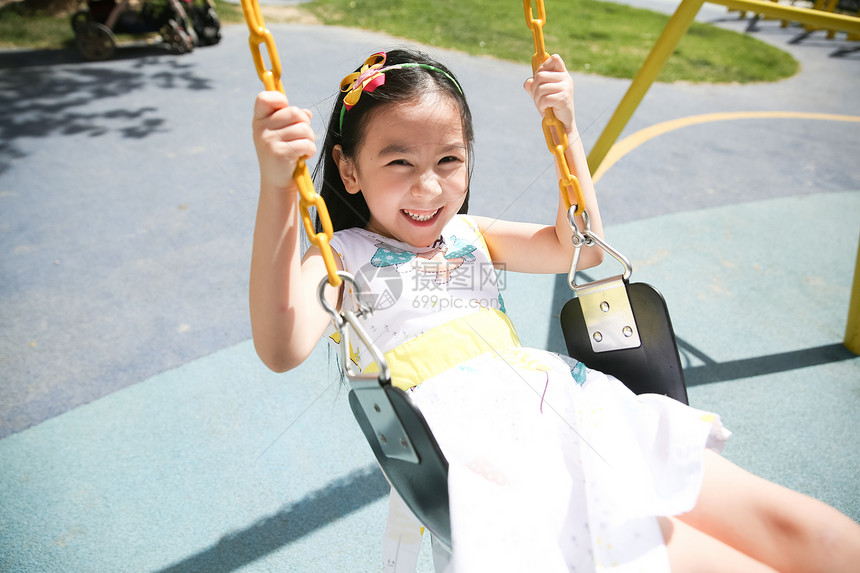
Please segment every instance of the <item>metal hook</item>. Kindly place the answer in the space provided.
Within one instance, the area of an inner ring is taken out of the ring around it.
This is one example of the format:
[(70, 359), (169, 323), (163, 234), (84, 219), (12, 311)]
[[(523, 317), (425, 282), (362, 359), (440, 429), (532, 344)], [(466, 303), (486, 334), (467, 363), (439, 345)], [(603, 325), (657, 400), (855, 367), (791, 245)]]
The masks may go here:
[(621, 263), (624, 268), (622, 279), (627, 282), (632, 274), (632, 265), (626, 257), (607, 243), (600, 237), (591, 231), (590, 219), (586, 210), (581, 213), (585, 227), (584, 231), (580, 231), (576, 222), (576, 205), (572, 205), (568, 212), (568, 219), (572, 232), (571, 241), (574, 247), (574, 252), (568, 275), (568, 282), (571, 289), (575, 292), (582, 287), (576, 283), (575, 277), (583, 245), (589, 247), (597, 245)]
[(359, 318), (371, 315), (373, 311), (372, 307), (361, 300), (361, 290), (352, 274), (342, 271), (337, 271), (337, 274), (344, 283), (349, 283), (354, 293), (354, 299), (358, 307), (357, 311), (345, 311), (339, 312), (325, 299), (325, 288), (330, 283), (327, 276), (322, 279), (318, 287), (317, 294), (319, 303), (329, 315), (341, 338), (339, 346), (343, 371), (349, 380), (368, 377), (353, 370), (349, 355), (349, 328), (352, 329), (371, 354), (378, 367), (378, 380), (380, 387), (391, 383), (390, 371), (384, 355), (369, 336), (360, 322)]

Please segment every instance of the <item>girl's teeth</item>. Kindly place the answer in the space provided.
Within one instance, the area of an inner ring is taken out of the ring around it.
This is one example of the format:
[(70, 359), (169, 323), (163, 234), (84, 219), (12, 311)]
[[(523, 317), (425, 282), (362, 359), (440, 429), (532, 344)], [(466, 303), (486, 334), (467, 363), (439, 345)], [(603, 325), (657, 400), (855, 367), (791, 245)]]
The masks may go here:
[(414, 220), (421, 222), (430, 220), (435, 216), (438, 210), (430, 212), (423, 214), (414, 212), (407, 210), (402, 210), (405, 214)]

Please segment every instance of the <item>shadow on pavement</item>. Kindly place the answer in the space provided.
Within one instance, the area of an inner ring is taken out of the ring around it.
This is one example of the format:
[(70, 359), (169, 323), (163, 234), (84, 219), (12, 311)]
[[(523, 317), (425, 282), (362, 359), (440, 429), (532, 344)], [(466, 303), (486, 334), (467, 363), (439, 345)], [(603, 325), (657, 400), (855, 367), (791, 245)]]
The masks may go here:
[[(154, 105), (125, 104), (129, 96), (142, 94), (146, 89), (205, 90), (212, 89), (210, 80), (196, 74), (193, 64), (177, 56), (165, 55), (165, 50), (156, 46), (141, 46), (118, 50), (118, 59), (99, 63), (84, 62), (76, 52), (68, 50), (13, 51), (0, 53), (0, 175), (27, 154), (16, 140), (24, 138), (40, 138), (86, 134), (95, 137), (111, 132), (119, 132), (123, 138), (143, 138), (161, 130), (166, 122)], [(106, 103), (110, 98), (119, 98), (113, 107)]]
[(239, 569), (323, 527), (388, 495), (390, 488), (378, 467), (374, 464), (352, 473), (322, 489), (314, 491), (304, 498), (284, 508), (276, 514), (258, 521), (246, 529), (226, 536), (209, 548), (162, 570), (158, 573), (188, 573), (198, 571), (207, 571), (211, 573), (225, 573)]

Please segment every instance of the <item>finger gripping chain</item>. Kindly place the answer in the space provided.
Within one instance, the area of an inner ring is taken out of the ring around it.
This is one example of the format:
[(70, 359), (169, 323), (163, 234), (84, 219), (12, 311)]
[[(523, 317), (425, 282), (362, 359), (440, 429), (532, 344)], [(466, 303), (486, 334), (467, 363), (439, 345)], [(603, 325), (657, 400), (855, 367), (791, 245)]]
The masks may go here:
[[(297, 163), (293, 176), (300, 196), (299, 209), (305, 231), (311, 243), (318, 247), (323, 258), (328, 277), (328, 283), (333, 287), (339, 287), (342, 281), (337, 273), (337, 269), (330, 242), (333, 233), (333, 229), (326, 205), (322, 197), (314, 189), (304, 158), (301, 158)], [(265, 27), (261, 11), (257, 0), (241, 0), (242, 9), (249, 29), (249, 43), (256, 70), (266, 90), (285, 92), (281, 79), (281, 67), (277, 49), (270, 31)], [(309, 208), (316, 207), (319, 219), (323, 229), (319, 234), (315, 232)], [(266, 69), (260, 47), (261, 43), (265, 45), (271, 64), (271, 69)]]
[[(579, 216), (584, 210), (584, 200), (578, 179), (572, 174), (565, 153), (569, 144), (563, 123), (555, 117), (552, 109), (547, 109), (542, 125), (543, 130), (549, 151), (554, 155), (560, 174), (559, 188), (561, 197), (568, 211), (573, 204), (577, 205), (574, 213)], [(543, 28), (546, 22), (546, 14), (543, 0), (534, 0), (539, 15), (535, 19), (532, 7), (532, 0), (523, 0), (526, 23), (533, 33), (535, 52), (532, 58), (533, 73), (536, 73), (540, 66), (550, 57), (545, 48)], [(572, 202), (571, 195), (576, 202)]]

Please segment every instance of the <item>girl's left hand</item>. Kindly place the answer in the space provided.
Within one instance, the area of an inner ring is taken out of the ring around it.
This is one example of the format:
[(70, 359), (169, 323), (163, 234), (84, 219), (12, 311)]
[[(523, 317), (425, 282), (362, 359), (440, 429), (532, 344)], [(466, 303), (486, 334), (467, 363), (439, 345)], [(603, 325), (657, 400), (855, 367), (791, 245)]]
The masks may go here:
[(530, 94), (542, 116), (546, 115), (546, 110), (551, 108), (556, 118), (564, 124), (567, 134), (573, 133), (575, 129), (574, 108), (574, 87), (573, 80), (566, 68), (562, 58), (556, 54), (545, 61), (533, 76), (525, 81), (524, 88)]

